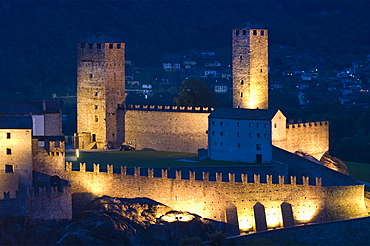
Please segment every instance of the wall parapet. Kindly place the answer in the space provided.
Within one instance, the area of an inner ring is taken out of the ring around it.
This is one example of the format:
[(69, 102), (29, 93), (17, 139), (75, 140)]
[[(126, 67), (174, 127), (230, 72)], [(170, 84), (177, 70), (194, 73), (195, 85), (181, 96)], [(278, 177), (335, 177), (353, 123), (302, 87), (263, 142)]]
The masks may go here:
[(130, 110), (149, 111), (155, 111), (174, 112), (178, 112), (176, 111), (185, 112), (192, 112), (205, 113), (213, 111), (215, 109), (212, 107), (198, 107), (178, 106), (170, 106), (152, 105), (128, 105), (126, 108), (126, 110)]
[(295, 123), (290, 123), (286, 125), (287, 130), (288, 129), (299, 128), (308, 127), (312, 127), (319, 126), (319, 127), (323, 126), (327, 126), (329, 125), (329, 121), (313, 121), (311, 122)]
[[(170, 177), (168, 169), (159, 169), (160, 172), (155, 172), (154, 168), (144, 168), (136, 167), (130, 168), (134, 171), (129, 174), (127, 166), (122, 166), (114, 171), (113, 165), (106, 165), (106, 169), (102, 170), (100, 164), (93, 164), (93, 170), (91, 171), (86, 170), (86, 164), (81, 162), (78, 169), (72, 169), (72, 162), (66, 162), (66, 173), (92, 173), (96, 175), (119, 175), (123, 180), (125, 176), (138, 177), (144, 177), (153, 179), (157, 178), (164, 179), (180, 180), (225, 183), (236, 184), (234, 183), (253, 184), (263, 184), (270, 185), (274, 184), (283, 185), (292, 185), (313, 186), (322, 187), (322, 178), (318, 177), (315, 177), (314, 182), (308, 182), (310, 181), (309, 177), (302, 176), (298, 185), (296, 176), (290, 176), (289, 178), (285, 178), (285, 176), (278, 176), (274, 183), (273, 175), (266, 175), (262, 181), (260, 174), (249, 175), (241, 173), (237, 180), (235, 173), (214, 173), (212, 181), (210, 178), (210, 172), (201, 172), (198, 176), (196, 171), (188, 171), (188, 175), (184, 174), (184, 172), (180, 170), (175, 170), (173, 177)], [(201, 177), (197, 179), (196, 177)]]

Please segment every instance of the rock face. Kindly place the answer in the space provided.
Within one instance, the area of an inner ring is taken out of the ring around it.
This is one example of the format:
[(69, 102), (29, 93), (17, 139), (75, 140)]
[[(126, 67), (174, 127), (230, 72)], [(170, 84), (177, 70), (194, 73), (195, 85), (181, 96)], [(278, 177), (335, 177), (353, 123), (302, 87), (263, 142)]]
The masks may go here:
[[(178, 245), (181, 239), (185, 237), (198, 237), (202, 240), (207, 240), (207, 234), (215, 233), (216, 230), (211, 221), (202, 219), (200, 216), (188, 213), (174, 212), (169, 207), (146, 198), (127, 199), (123, 199), (107, 197), (103, 197), (95, 200), (88, 205), (85, 210), (76, 217), (75, 221), (68, 226), (67, 232), (64, 236), (57, 244), (62, 245), (77, 245), (81, 244), (88, 245), (96, 245), (100, 244), (113, 245)], [(171, 222), (159, 218), (159, 215), (172, 218), (175, 213), (178, 219), (171, 220)], [(191, 219), (186, 222), (181, 219), (186, 217)]]
[(349, 173), (348, 169), (346, 165), (343, 161), (336, 157), (329, 155), (329, 154), (327, 151), (322, 157), (320, 160), (321, 163), (325, 166), (332, 169), (345, 174), (349, 175)]
[(325, 166), (336, 171), (349, 175), (348, 169), (346, 165), (343, 161), (336, 157), (329, 155), (329, 153), (327, 151), (321, 158), (319, 162), (315, 157), (314, 157), (305, 153), (297, 151), (294, 153), (304, 158), (317, 163)]

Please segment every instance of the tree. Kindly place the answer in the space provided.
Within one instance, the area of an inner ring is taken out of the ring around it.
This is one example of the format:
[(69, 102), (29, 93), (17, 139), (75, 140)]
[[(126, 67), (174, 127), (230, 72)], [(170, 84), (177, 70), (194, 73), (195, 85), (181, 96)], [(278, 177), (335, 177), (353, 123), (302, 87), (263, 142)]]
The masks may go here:
[(185, 79), (180, 87), (180, 96), (174, 98), (174, 100), (178, 106), (192, 106), (192, 107), (196, 106), (211, 107), (216, 106), (215, 95), (214, 91), (210, 88), (204, 83), (197, 80), (193, 78), (188, 78), (190, 79)]

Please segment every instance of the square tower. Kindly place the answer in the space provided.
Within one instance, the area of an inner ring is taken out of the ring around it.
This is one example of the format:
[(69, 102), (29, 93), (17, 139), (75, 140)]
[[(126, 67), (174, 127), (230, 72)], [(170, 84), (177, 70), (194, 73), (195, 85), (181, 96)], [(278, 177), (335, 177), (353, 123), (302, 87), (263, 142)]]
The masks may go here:
[(109, 38), (97, 35), (78, 45), (77, 84), (77, 130), (78, 134), (77, 147), (82, 149), (87, 148), (98, 148), (98, 149), (119, 147), (117, 146), (123, 142), (124, 129), (123, 120), (123, 111), (125, 100), (125, 60), (124, 56), (125, 52), (125, 44), (114, 42)]
[(265, 29), (251, 29), (236, 29), (232, 30), (232, 65), (233, 87), (233, 108), (260, 109), (268, 109), (268, 31)]

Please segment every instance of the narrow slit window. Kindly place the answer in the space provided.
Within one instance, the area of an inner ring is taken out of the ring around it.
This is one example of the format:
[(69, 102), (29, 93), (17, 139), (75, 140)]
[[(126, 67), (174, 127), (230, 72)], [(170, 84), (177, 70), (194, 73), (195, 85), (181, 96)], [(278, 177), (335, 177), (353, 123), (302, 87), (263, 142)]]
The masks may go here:
[(11, 139), (11, 133), (7, 133), (6, 136), (7, 139)]

